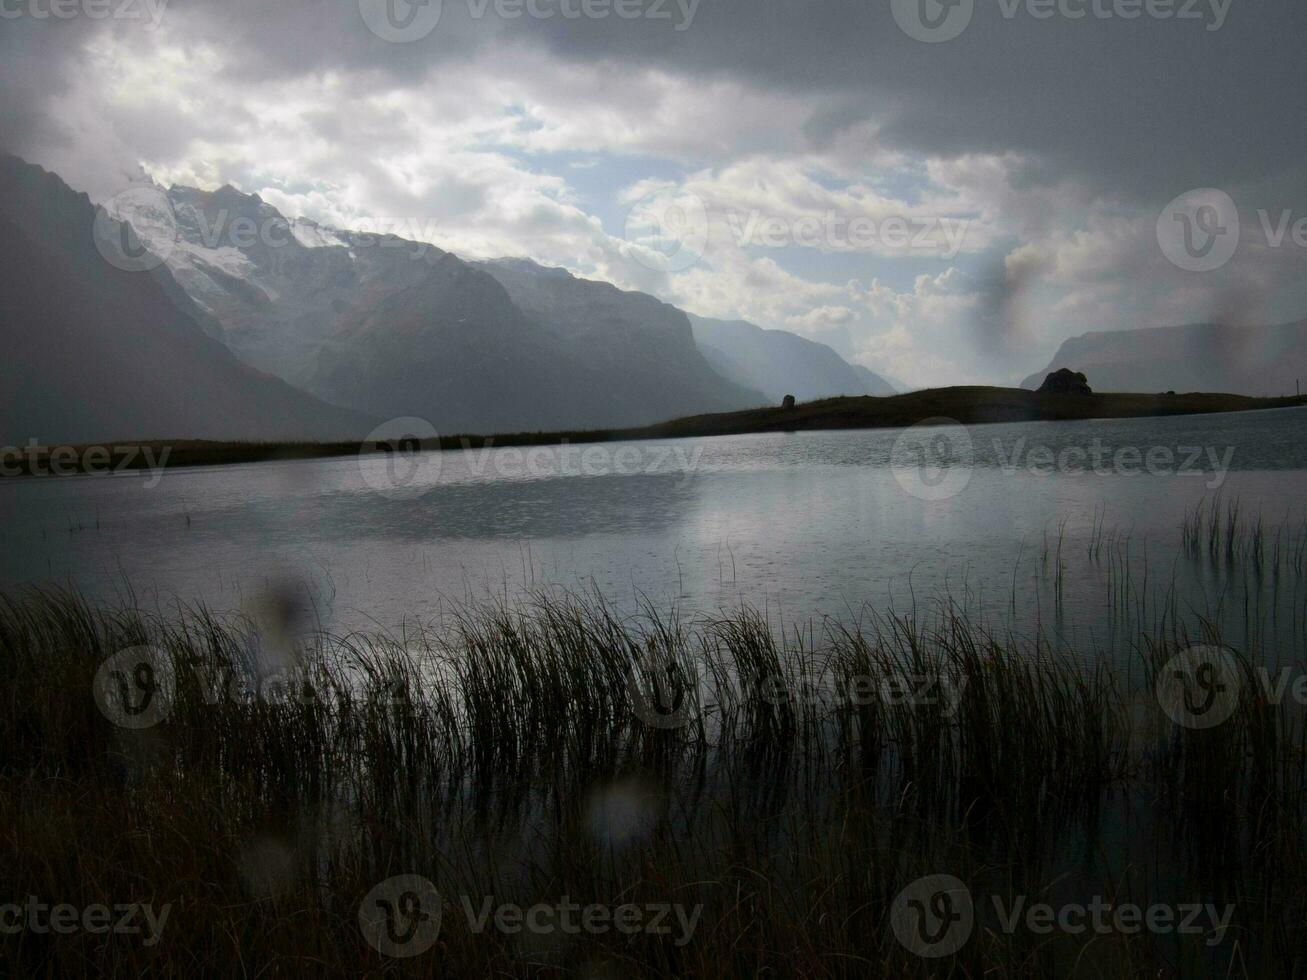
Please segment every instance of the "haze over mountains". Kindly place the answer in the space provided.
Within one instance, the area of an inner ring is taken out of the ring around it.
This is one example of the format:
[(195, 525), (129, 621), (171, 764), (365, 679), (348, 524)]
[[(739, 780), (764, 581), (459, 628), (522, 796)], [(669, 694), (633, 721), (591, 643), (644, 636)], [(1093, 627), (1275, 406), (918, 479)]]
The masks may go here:
[(728, 380), (713, 368), (696, 345), (689, 317), (682, 311), (643, 293), (623, 291), (610, 284), (577, 278), (563, 269), (547, 268), (525, 259), (504, 259), (477, 264), (505, 288), (516, 306), (553, 336), (581, 354), (586, 364), (607, 380), (602, 389), (606, 416), (625, 424), (659, 421), (685, 415), (763, 405), (770, 399), (746, 383)]
[[(618, 427), (775, 403), (789, 393), (802, 400), (842, 395), (886, 395), (895, 387), (866, 368), (848, 363), (830, 347), (785, 331), (692, 316), (655, 298), (521, 259), (470, 262), (434, 246), (394, 236), (330, 228), (287, 218), (262, 199), (227, 186), (215, 191), (147, 186), (114, 199), (117, 211), (155, 255), (144, 272), (117, 268), (96, 245), (96, 206), (53, 174), (13, 157), (0, 158), (1, 340), (6, 348), (0, 441), (9, 443), (171, 438), (270, 439), (356, 438), (384, 419), (413, 416), (427, 420), (440, 434)], [(1307, 361), (1307, 322), (1267, 328), (1199, 326), (1089, 334), (1066, 343), (1050, 365), (1024, 382), (1033, 388), (1056, 366), (1084, 371), (1097, 391), (1218, 391), (1253, 394), (1290, 394)]]
[[(173, 186), (154, 204), (147, 195), (129, 195), (126, 217), (167, 261), (188, 293), (221, 324), (221, 337), (240, 357), (327, 400), (379, 417), (418, 416), (447, 433), (600, 427), (649, 423), (680, 415), (757, 406), (764, 397), (718, 376), (696, 349), (686, 315), (646, 295), (626, 292), (523, 261), (472, 264), (436, 247), (387, 235), (323, 228), (308, 222), (291, 222), (260, 198), (225, 187), (213, 192)], [(157, 217), (160, 208), (177, 216), (172, 224)]]
[(841, 395), (890, 395), (896, 390), (888, 381), (863, 367), (847, 363), (830, 347), (785, 331), (767, 330), (745, 321), (728, 321), (692, 316), (690, 320), (698, 345), (711, 364), (725, 376), (739, 383), (762, 391), (769, 401), (778, 401), (790, 393), (801, 401)]
[(1215, 392), (1267, 396), (1294, 395), (1298, 380), (1307, 380), (1307, 321), (1276, 326), (1240, 327), (1205, 324), (1090, 333), (1065, 341), (1047, 368), (1024, 379), (1022, 388), (1036, 389), (1050, 371), (1065, 367), (1085, 373), (1094, 390), (1106, 392)]
[[(130, 223), (97, 225), (98, 208), (53, 174), (9, 156), (0, 163), (0, 243), (7, 261), (0, 279), (6, 359), (2, 440), (9, 443), (148, 438), (317, 439), (359, 437), (384, 418), (423, 417), (444, 434), (637, 425), (683, 415), (757, 406), (773, 399), (776, 365), (765, 356), (742, 356), (746, 366), (709, 363), (685, 313), (653, 298), (519, 259), (472, 263), (425, 243), (289, 220), (260, 198), (226, 186), (214, 191), (143, 186), (114, 199), (115, 215)], [(820, 384), (796, 376), (796, 393), (864, 390), (856, 372), (827, 347), (810, 345), (825, 353)], [(96, 245), (106, 226), (149, 249), (142, 268), (118, 268)]]
[[(111, 205), (163, 264), (148, 273), (127, 273), (157, 280), (177, 295), (176, 310), (254, 369), (271, 373), (324, 401), (375, 420), (407, 416), (424, 418), (443, 434), (639, 425), (683, 415), (753, 407), (774, 399), (775, 357), (745, 355), (728, 371), (712, 364), (698, 345), (687, 314), (651, 297), (518, 259), (471, 263), (434, 246), (389, 235), (327, 228), (305, 220), (288, 220), (268, 203), (226, 185), (215, 191), (146, 185), (115, 198)], [(862, 377), (827, 347), (791, 338), (823, 354), (815, 387), (806, 369), (795, 393), (861, 393), (868, 389)]]

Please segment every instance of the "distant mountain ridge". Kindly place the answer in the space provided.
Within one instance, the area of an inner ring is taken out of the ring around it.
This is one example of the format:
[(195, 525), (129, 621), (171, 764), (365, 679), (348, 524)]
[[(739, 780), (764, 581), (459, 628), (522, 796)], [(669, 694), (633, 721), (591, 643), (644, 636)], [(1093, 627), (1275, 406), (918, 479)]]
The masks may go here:
[(372, 307), (384, 297), (416, 285), (446, 253), (432, 246), (409, 242), (394, 236), (337, 231), (304, 221), (291, 221), (257, 195), (244, 194), (227, 184), (214, 192), (177, 185), (167, 189), (156, 187), (153, 194), (127, 195), (119, 200), (122, 215), (165, 262), (183, 288), (218, 324), (218, 336), (244, 361), (303, 387), (321, 374), (317, 358), (323, 349), (331, 346), (353, 307)]
[(1278, 326), (1244, 327), (1204, 324), (1089, 333), (1065, 341), (1047, 368), (1024, 379), (1021, 387), (1035, 390), (1052, 371), (1061, 367), (1083, 372), (1096, 392), (1215, 392), (1264, 396), (1294, 395), (1298, 379), (1307, 380), (1307, 320)]
[(146, 208), (134, 199), (127, 217), (162, 256), (186, 291), (218, 324), (218, 335), (246, 362), (274, 373), (324, 399), (381, 417), (418, 416), (445, 432), (491, 432), (649, 424), (675, 416), (757, 406), (763, 397), (718, 375), (696, 349), (685, 314), (652, 298), (521, 261), (473, 264), (430, 244), (289, 220), (260, 198), (225, 187), (211, 192), (177, 186), (163, 192), (167, 200)]
[[(656, 298), (521, 259), (470, 262), (427, 243), (288, 219), (262, 198), (227, 185), (215, 190), (140, 184), (107, 203), (148, 249), (142, 272), (115, 268), (97, 251), (91, 228), (101, 211), (53, 175), (10, 157), (2, 212), (11, 257), (4, 295), (13, 310), (35, 309), (19, 256), (43, 266), (26, 279), (43, 282), (50, 299), (41, 313), (60, 321), (69, 358), (93, 350), (95, 364), (149, 394), (135, 401), (106, 377), (79, 393), (73, 386), (48, 400), (12, 385), (6, 395), (16, 438), (171, 438), (354, 438), (382, 419), (413, 415), (428, 420), (443, 434), (630, 427), (691, 415), (756, 408), (792, 394), (804, 400), (840, 394), (888, 393), (891, 388), (864, 367), (848, 364), (828, 347), (786, 332), (694, 317)], [(5, 328), (16, 366), (57, 357), (28, 318), (16, 317)], [(198, 394), (191, 406), (161, 381), (175, 360)], [(54, 206), (37, 191), (40, 181), (54, 181), (64, 202)], [(214, 409), (207, 420), (194, 410), (206, 403)], [(150, 367), (147, 380), (132, 365)]]
[(448, 253), (441, 253), (418, 283), (379, 298), (375, 303), (352, 306), (337, 320), (331, 346), (321, 353), (318, 373), (310, 379), (310, 389), (389, 417), (416, 416), (429, 421), (443, 433), (492, 433), (594, 427), (607, 409), (606, 390), (619, 380), (590, 368), (573, 348), (559, 344), (518, 308), (495, 278)]
[[(892, 393), (893, 388), (861, 366), (849, 365), (828, 347), (782, 331), (769, 331), (741, 322), (730, 325), (695, 318), (653, 297), (521, 258), (468, 262), (427, 243), (327, 227), (302, 219), (290, 221), (261, 199), (226, 186), (212, 193), (178, 185), (165, 192), (175, 217), (171, 230), (147, 214), (145, 237), (157, 226), (177, 240), (159, 242), (179, 282), (221, 325), (221, 337), (245, 360), (333, 401), (376, 414), (428, 414), (443, 431), (639, 425), (685, 415), (755, 407), (791, 393), (805, 399), (840, 394)], [(505, 290), (516, 312), (469, 276), (444, 276), (447, 293), (425, 286), (398, 302), (395, 295), (415, 289), (442, 264), (452, 269), (461, 263), (488, 275)], [(221, 229), (238, 221), (260, 229), (255, 241), (228, 242)], [(522, 349), (499, 348), (497, 365), (475, 349), (491, 336)], [(441, 397), (422, 395), (417, 377), (423, 373), (445, 388)], [(533, 382), (518, 353), (526, 353), (552, 388)], [(498, 372), (465, 387), (449, 388), (455, 376), (475, 378), (475, 370)], [(402, 332), (375, 315), (382, 307), (403, 324)], [(438, 343), (444, 350), (438, 364), (420, 347)], [(480, 292), (479, 305), (456, 291), (465, 288)], [(446, 322), (445, 310), (458, 308), (457, 322)], [(713, 333), (719, 343), (703, 340), (703, 332)]]
[[(4, 352), (0, 390), (0, 443), (23, 444), (33, 439), (43, 444), (158, 438), (256, 439), (267, 440), (358, 438), (374, 424), (366, 416), (331, 406), (240, 362), (228, 349), (205, 332), (217, 327), (188, 297), (165, 266), (133, 272), (110, 263), (97, 247), (96, 222), (99, 211), (85, 195), (72, 190), (56, 175), (11, 156), (0, 156), (0, 337)], [(101, 229), (118, 227), (103, 217)]]
[(849, 364), (828, 346), (785, 331), (764, 329), (746, 321), (728, 321), (690, 316), (696, 340), (712, 364), (724, 375), (739, 384), (762, 391), (771, 402), (777, 402), (789, 393), (801, 401), (845, 395), (887, 395), (895, 393), (895, 388), (887, 381), (861, 365)]
[[(478, 263), (506, 286), (515, 302), (527, 313), (560, 334), (604, 350), (613, 361), (631, 357), (663, 365), (656, 385), (668, 397), (689, 378), (704, 377), (704, 363), (731, 384), (726, 389), (732, 402), (738, 402), (742, 390), (752, 405), (778, 403), (788, 393), (803, 401), (840, 395), (893, 394), (894, 387), (867, 368), (847, 362), (828, 346), (786, 331), (765, 329), (744, 321), (722, 321), (692, 315), (646, 294), (621, 290), (608, 283), (580, 278), (563, 269), (543, 266), (529, 259), (507, 258)], [(669, 397), (669, 409), (680, 402), (676, 397)]]
[(495, 260), (476, 264), (500, 282), (518, 307), (556, 336), (584, 351), (587, 362), (602, 373), (625, 379), (610, 395), (614, 418), (628, 418), (643, 412), (657, 420), (766, 404), (767, 396), (715, 369), (696, 344), (690, 318), (681, 310), (644, 293), (622, 290), (610, 283), (580, 278), (562, 269), (546, 267), (521, 258)]

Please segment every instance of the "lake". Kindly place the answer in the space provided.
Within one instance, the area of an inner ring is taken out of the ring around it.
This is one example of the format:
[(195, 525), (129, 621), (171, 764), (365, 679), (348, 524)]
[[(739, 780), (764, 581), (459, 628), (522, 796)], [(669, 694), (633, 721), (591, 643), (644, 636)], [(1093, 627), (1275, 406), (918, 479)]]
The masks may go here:
[[(388, 455), (0, 482), (0, 592), (65, 583), (111, 605), (128, 589), (146, 610), (190, 601), (258, 623), (257, 637), (183, 617), (185, 634), (116, 610), (102, 622), (61, 604), (0, 610), (0, 634), (17, 638), (9, 697), (19, 759), (58, 758), (57, 774), (22, 783), (15, 801), (52, 788), (69, 796), (37, 814), (50, 853), (65, 854), (71, 834), (48, 814), (82, 813), (83, 717), (105, 713), (110, 786), (131, 786), (141, 812), (104, 810), (77, 854), (110, 840), (141, 848), (123, 863), (157, 893), (197, 879), (194, 841), (219, 837), (205, 881), (237, 876), (220, 910), (183, 905), (178, 914), (210, 923), (284, 893), (301, 918), (314, 915), (312, 897), (363, 891), (348, 876), (354, 854), (383, 856), (365, 884), (417, 869), (432, 876), (432, 900), (488, 894), (529, 906), (562, 894), (615, 905), (643, 895), (706, 907), (705, 922), (733, 922), (738, 909), (793, 936), (770, 946), (799, 949), (881, 942), (922, 883), (966, 896), (969, 976), (1016, 955), (1055, 976), (1109, 976), (1117, 955), (1151, 965), (1150, 975), (1225, 976), (1235, 959), (1266, 976), (1301, 950), (1304, 640), (1307, 636), (1307, 535), (1301, 410), (1183, 418), (776, 434), (642, 443)], [(598, 590), (621, 612), (760, 609), (789, 642), (777, 651), (747, 615), (722, 623), (732, 640), (672, 642), (687, 653), (673, 672), (638, 628), (632, 647), (558, 619), (471, 620), (476, 642), (432, 643), (433, 633), (405, 633), (405, 649), (368, 637), (297, 646), (281, 628), (351, 631), (435, 625), (468, 602), (524, 603), (551, 589)], [(1079, 936), (1002, 925), (1018, 901), (1095, 908), (1103, 899), (1157, 909), (1219, 909), (1198, 933)], [(848, 626), (891, 611), (927, 622), (944, 601), (1000, 634), (993, 646), (964, 625), (950, 634), (864, 628), (822, 647), (822, 616)], [(1255, 688), (1196, 643), (1205, 622), (1235, 649), (1286, 668)], [(566, 937), (509, 949), (538, 966), (581, 955)], [(1032, 660), (1009, 636), (1046, 639), (1073, 659)], [(34, 880), (55, 862), (22, 849), (23, 873)], [(189, 681), (155, 688), (155, 664)], [(156, 661), (139, 636), (182, 656)], [(27, 705), (64, 704), (43, 723)], [(99, 644), (114, 652), (96, 667), (85, 654)]]
[[(944, 596), (995, 626), (1044, 631), (1079, 649), (1114, 644), (1125, 605), (1139, 623), (1178, 597), (1183, 616), (1215, 615), (1235, 645), (1296, 648), (1302, 632), (1303, 579), (1291, 545), (1303, 532), (1304, 409), (1110, 421), (769, 434), (633, 443), (274, 462), (122, 474), (0, 481), (0, 590), (70, 583), (96, 599), (118, 598), (129, 584), (144, 605), (201, 600), (220, 614), (246, 610), (270, 591), (293, 590), (331, 631), (435, 622), (453, 605), (496, 597), (513, 603), (538, 588), (596, 589), (623, 609), (642, 602), (699, 613), (752, 604), (781, 625), (826, 616), (849, 621), (866, 608), (904, 613)], [(1186, 553), (1182, 531), (1187, 512), (1236, 502), (1246, 530), (1261, 515), (1266, 544), (1259, 562)], [(1270, 554), (1275, 533), (1283, 533), (1273, 569)]]

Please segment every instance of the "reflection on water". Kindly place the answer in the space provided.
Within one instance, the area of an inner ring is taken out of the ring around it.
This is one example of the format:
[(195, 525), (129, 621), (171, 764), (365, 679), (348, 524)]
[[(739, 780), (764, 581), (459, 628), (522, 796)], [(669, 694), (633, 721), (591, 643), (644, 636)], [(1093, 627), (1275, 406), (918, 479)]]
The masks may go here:
[[(928, 500), (904, 482), (900, 430), (774, 434), (551, 450), (500, 449), (439, 454), (438, 465), (418, 466), (415, 481), (378, 490), (378, 458), (284, 462), (170, 471), (152, 488), (143, 474), (0, 483), (0, 588), (69, 581), (95, 596), (111, 597), (128, 581), (142, 600), (202, 599), (218, 611), (239, 608), (270, 585), (298, 581), (332, 630), (435, 618), (445, 599), (472, 600), (546, 586), (597, 588), (620, 605), (639, 600), (709, 611), (745, 602), (791, 621), (821, 614), (850, 619), (865, 605), (902, 611), (943, 595), (990, 622), (1038, 626), (1080, 647), (1109, 645), (1123, 610), (1151, 623), (1169, 609), (1224, 616), (1235, 644), (1285, 646), (1301, 637), (1302, 580), (1284, 551), (1276, 567), (1185, 555), (1182, 534), (1185, 513), (1202, 501), (1233, 501), (1272, 530), (1298, 527), (1304, 468), (1301, 410), (1214, 416), (1069, 423), (1032, 423), (941, 430), (953, 469), (967, 477), (957, 495)], [(908, 454), (906, 465), (931, 465)]]
[[(244, 897), (281, 901), (308, 862), (329, 882), (336, 843), (353, 839), (407, 868), (439, 867), (448, 895), (493, 893), (523, 903), (597, 888), (630, 901), (632, 881), (677, 883), (676, 898), (708, 903), (707, 922), (728, 922), (759, 882), (805, 945), (825, 921), (861, 940), (885, 933), (885, 909), (900, 887), (946, 870), (973, 891), (977, 912), (976, 964), (1002, 925), (990, 900), (1218, 907), (1235, 911), (1199, 936), (1160, 933), (1135, 943), (1181, 976), (1224, 976), (1236, 956), (1259, 976), (1301, 947), (1302, 700), (1290, 694), (1273, 717), (1250, 696), (1222, 732), (1166, 721), (1164, 700), (1146, 672), (1094, 668), (1041, 675), (1021, 651), (1010, 661), (936, 611), (941, 596), (1001, 631), (1040, 632), (1087, 660), (1115, 656), (1174, 625), (1218, 624), (1224, 640), (1262, 659), (1298, 660), (1307, 628), (1307, 531), (1299, 501), (1306, 459), (1297, 438), (1301, 412), (1210, 418), (880, 432), (782, 434), (611, 447), (583, 459), (508, 450), (424, 458), (310, 461), (171, 472), (150, 490), (146, 478), (45, 480), (0, 484), (0, 588), (64, 581), (104, 598), (129, 581), (142, 599), (200, 598), (217, 610), (241, 609), (248, 629), (213, 647), (234, 652), (233, 673), (177, 689), (206, 692), (177, 746), (233, 763), (187, 776), (270, 788), (252, 809), (275, 818), (238, 836), (233, 864)], [(622, 644), (577, 643), (569, 615), (481, 622), (478, 642), (427, 651), (421, 631), (337, 660), (338, 683), (294, 684), (319, 614), (334, 631), (439, 617), (446, 598), (518, 597), (545, 586), (597, 587), (619, 606), (763, 607), (777, 627), (823, 614), (848, 624), (872, 609), (916, 613), (954, 646), (919, 703), (899, 698), (890, 668), (930, 666), (931, 639), (907, 628), (885, 641), (872, 617), (833, 654), (834, 623), (787, 631), (784, 657), (767, 659), (767, 627), (718, 623), (736, 641), (683, 646), (720, 664), (673, 675), (655, 657), (641, 668), (645, 680), (688, 676), (668, 729), (629, 696), (637, 680)], [(432, 724), (387, 727), (386, 713), (330, 711), (321, 717), (381, 722), (368, 738), (305, 726), (290, 712), (286, 738), (244, 738), (247, 700), (315, 699), (339, 690), (403, 710), (382, 665), (416, 651), (433, 656), (408, 662)], [(1090, 975), (1126, 951), (1110, 938), (1034, 935), (1043, 957)], [(267, 779), (270, 743), (296, 747), (289, 759), (348, 759), (340, 778)], [(1148, 669), (1172, 688), (1186, 681), (1165, 648)], [(535, 963), (563, 963), (568, 947), (543, 943), (524, 950)], [(315, 820), (278, 816), (288, 785)], [(870, 700), (850, 700), (853, 678), (872, 680)]]

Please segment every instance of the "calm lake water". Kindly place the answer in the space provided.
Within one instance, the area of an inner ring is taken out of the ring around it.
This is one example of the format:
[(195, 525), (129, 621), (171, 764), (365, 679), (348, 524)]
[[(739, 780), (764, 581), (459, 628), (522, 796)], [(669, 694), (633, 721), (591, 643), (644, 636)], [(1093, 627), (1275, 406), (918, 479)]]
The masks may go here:
[[(643, 596), (657, 607), (709, 612), (748, 603), (787, 623), (823, 616), (850, 619), (866, 608), (903, 613), (944, 595), (997, 626), (1038, 627), (1079, 647), (1100, 643), (1119, 627), (1120, 596), (1144, 620), (1171, 594), (1188, 615), (1215, 615), (1228, 627), (1227, 642), (1292, 651), (1303, 634), (1303, 578), (1291, 542), (1302, 538), (1306, 411), (1292, 410), (1163, 419), (774, 434), (529, 450), (511, 449), (267, 463), (129, 474), (0, 481), (0, 591), (54, 583), (73, 584), (95, 598), (113, 599), (130, 583), (144, 605), (201, 600), (218, 612), (238, 612), (272, 589), (292, 588), (313, 602), (324, 626), (333, 631), (436, 621), (452, 604), (498, 597), (518, 600), (533, 587), (596, 588), (621, 607), (634, 608)], [(1187, 510), (1237, 501), (1244, 521), (1263, 518), (1265, 553), (1258, 562), (1186, 554), (1181, 530)], [(1268, 554), (1280, 532), (1277, 561)]]

